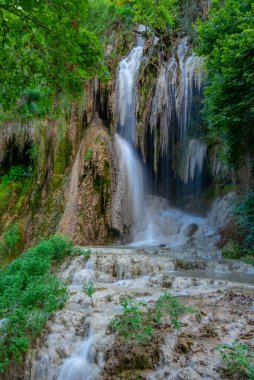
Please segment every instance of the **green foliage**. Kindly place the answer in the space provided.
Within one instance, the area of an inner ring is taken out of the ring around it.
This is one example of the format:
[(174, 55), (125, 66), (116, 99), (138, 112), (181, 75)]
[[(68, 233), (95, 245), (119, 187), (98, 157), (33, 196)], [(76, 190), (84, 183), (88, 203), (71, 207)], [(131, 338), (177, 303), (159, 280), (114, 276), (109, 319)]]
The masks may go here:
[(8, 184), (12, 181), (18, 181), (22, 179), (23, 178), (28, 178), (32, 176), (32, 168), (30, 167), (28, 168), (22, 165), (17, 165), (19, 166), (12, 166), (9, 171), (6, 175), (2, 177), (2, 180), (4, 184)]
[(181, 325), (179, 319), (179, 317), (187, 312), (191, 313), (196, 312), (193, 308), (191, 308), (187, 307), (180, 303), (177, 297), (173, 297), (169, 292), (165, 292), (158, 300), (155, 305), (154, 313), (157, 323), (160, 323), (161, 318), (164, 316), (169, 316), (172, 326), (177, 329), (180, 329)]
[(50, 105), (47, 98), (47, 93), (44, 93), (41, 89), (37, 88), (29, 88), (22, 94), (21, 95), (17, 102), (17, 107), (18, 105), (17, 111), (21, 114), (27, 116), (43, 116), (49, 112), (50, 110)]
[(29, 116), (42, 116), (50, 110), (54, 94), (67, 86), (75, 93), (81, 90), (83, 81), (95, 75), (103, 76), (106, 71), (102, 61), (102, 49), (98, 40), (95, 35), (85, 28), (88, 14), (88, 0), (73, 1), (61, 0), (47, 0), (42, 2), (23, 0), (15, 0), (11, 2), (4, 0), (0, 0), (0, 15), (1, 19), (0, 40), (1, 47), (0, 52), (0, 75), (1, 79), (0, 102), (3, 114), (13, 117), (13, 111)]
[(236, 373), (245, 378), (246, 376), (248, 380), (254, 380), (254, 352), (245, 344), (236, 341), (231, 345), (219, 345), (216, 349), (220, 351), (221, 358), (227, 368), (227, 372), (232, 375)]
[(166, 291), (156, 302), (153, 308), (146, 308), (144, 303), (135, 300), (131, 298), (126, 298), (120, 303), (123, 308), (123, 314), (117, 316), (111, 321), (110, 325), (114, 331), (119, 332), (120, 336), (121, 336), (131, 343), (133, 341), (139, 343), (146, 344), (154, 337), (156, 326), (161, 323), (162, 319), (169, 317), (170, 323), (174, 328), (179, 329), (181, 326), (179, 319), (185, 312), (195, 312), (193, 308), (188, 308), (181, 304), (178, 299)]
[(132, 10), (130, 4), (125, 4), (120, 2), (107, 0), (89, 0), (88, 16), (87, 21), (87, 28), (93, 32), (105, 44), (113, 42), (112, 37), (112, 31), (116, 28), (118, 24), (122, 25), (124, 29), (128, 30), (130, 29), (133, 17)]
[(14, 223), (6, 230), (0, 240), (0, 264), (1, 266), (1, 262), (17, 253), (17, 250), (22, 237), (20, 231), (19, 227), (17, 223)]
[(177, 22), (179, 14), (179, 0), (160, 0), (156, 1), (152, 0), (133, 0), (131, 1), (133, 8), (134, 18), (134, 22), (145, 25), (151, 28), (160, 34), (171, 32), (176, 28)]
[(93, 153), (92, 149), (90, 148), (86, 151), (85, 155), (84, 159), (86, 160), (84, 161), (90, 161), (92, 159)]
[(236, 222), (243, 232), (244, 236), (245, 236), (244, 243), (244, 247), (246, 251), (254, 251), (254, 192), (250, 192), (242, 196), (236, 206), (235, 211), (236, 218)]
[(76, 247), (73, 247), (72, 251), (72, 255), (77, 256), (83, 256), (87, 259), (89, 259), (90, 258), (92, 253), (90, 249), (88, 249), (78, 246), (74, 246)]
[(241, 164), (247, 154), (254, 155), (254, 131), (253, 127), (254, 121), (254, 85), (253, 66), (254, 44), (254, 5), (252, 0), (226, 0), (222, 2), (218, 0), (213, 0), (209, 19), (204, 22), (200, 21), (196, 27), (199, 34), (199, 42), (198, 53), (206, 57), (207, 81), (205, 88), (204, 115), (211, 135), (222, 143), (225, 159), (230, 164), (237, 167)]
[(242, 257), (242, 253), (240, 245), (235, 241), (230, 239), (222, 249), (222, 256), (229, 259), (238, 259)]
[(91, 299), (92, 305), (93, 303), (93, 295), (95, 292), (95, 290), (94, 285), (92, 280), (90, 279), (88, 282), (83, 285), (83, 290), (87, 296)]
[(123, 314), (115, 317), (110, 323), (111, 326), (114, 331), (119, 332), (120, 335), (128, 341), (133, 341), (140, 343), (147, 343), (154, 335), (154, 328), (151, 323), (148, 323), (147, 315), (140, 309), (145, 305), (131, 298), (126, 298), (120, 303), (123, 308)]
[(73, 246), (72, 243), (65, 238), (60, 236), (54, 236), (49, 239), (43, 241), (34, 247), (27, 250), (4, 269), (0, 270), (0, 321), (1, 319), (0, 330), (1, 341), (0, 350), (0, 372), (4, 373), (10, 368), (13, 363), (17, 364), (23, 360), (23, 356), (27, 351), (33, 340), (42, 330), (53, 312), (63, 307), (67, 299), (67, 294), (66, 285), (60, 281), (57, 277), (50, 273), (53, 261), (60, 261), (65, 257), (69, 255)]

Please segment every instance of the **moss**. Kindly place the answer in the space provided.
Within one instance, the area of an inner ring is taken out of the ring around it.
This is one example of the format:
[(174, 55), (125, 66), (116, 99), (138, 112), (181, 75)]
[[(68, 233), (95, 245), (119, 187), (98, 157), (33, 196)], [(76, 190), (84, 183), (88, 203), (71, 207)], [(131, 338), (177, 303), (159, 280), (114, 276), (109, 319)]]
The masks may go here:
[(71, 143), (68, 136), (66, 134), (60, 141), (57, 148), (57, 151), (54, 156), (54, 174), (59, 175), (64, 174), (65, 170), (69, 166), (70, 162), (71, 155), (72, 149)]
[(52, 177), (50, 184), (50, 188), (51, 198), (53, 197), (55, 191), (60, 188), (63, 182), (64, 176), (62, 175), (56, 174), (55, 173)]
[(12, 189), (11, 189), (10, 185), (6, 185), (2, 184), (0, 186), (0, 216), (2, 216), (7, 209), (8, 209), (11, 198), (12, 193)]
[(93, 154), (93, 150), (90, 148), (88, 148), (85, 154), (84, 160), (86, 161), (90, 161), (92, 158)]
[(22, 186), (22, 190), (20, 194), (14, 207), (14, 211), (17, 213), (19, 213), (21, 211), (22, 207), (25, 203), (30, 192), (32, 188), (32, 183), (33, 183), (31, 179), (26, 179), (28, 180), (23, 181)]

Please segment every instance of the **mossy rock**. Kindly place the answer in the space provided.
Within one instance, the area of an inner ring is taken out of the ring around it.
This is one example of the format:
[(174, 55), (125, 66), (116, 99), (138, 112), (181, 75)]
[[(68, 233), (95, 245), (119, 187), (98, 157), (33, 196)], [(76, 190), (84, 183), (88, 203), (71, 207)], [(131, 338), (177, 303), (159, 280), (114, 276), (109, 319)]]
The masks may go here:
[(59, 175), (64, 174), (65, 170), (69, 166), (70, 162), (71, 155), (72, 149), (71, 143), (68, 136), (64, 136), (66, 137), (62, 138), (58, 145), (57, 151), (54, 158), (54, 173)]

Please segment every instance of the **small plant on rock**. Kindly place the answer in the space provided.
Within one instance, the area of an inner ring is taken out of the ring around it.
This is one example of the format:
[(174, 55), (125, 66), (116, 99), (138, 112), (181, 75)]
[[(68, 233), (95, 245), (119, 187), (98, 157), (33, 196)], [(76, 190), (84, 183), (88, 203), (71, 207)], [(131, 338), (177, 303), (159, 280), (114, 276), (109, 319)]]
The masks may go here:
[(90, 148), (86, 151), (85, 155), (84, 159), (86, 160), (84, 161), (90, 161), (92, 159), (93, 153), (92, 149)]
[(153, 312), (155, 319), (156, 323), (160, 323), (162, 317), (169, 317), (172, 326), (177, 329), (180, 329), (181, 325), (180, 320), (179, 322), (179, 317), (186, 313), (194, 313), (197, 311), (196, 310), (190, 307), (186, 307), (185, 305), (181, 304), (177, 297), (173, 297), (169, 292), (165, 292), (158, 300), (155, 305), (154, 311)]
[(196, 312), (193, 308), (186, 307), (180, 303), (178, 299), (166, 291), (157, 301), (153, 307), (148, 307), (143, 303), (130, 298), (125, 298), (121, 303), (123, 310), (123, 314), (116, 316), (110, 323), (112, 329), (129, 342), (134, 341), (138, 343), (146, 344), (154, 337), (156, 329), (161, 322), (163, 317), (170, 319), (170, 324), (174, 327), (178, 329), (181, 327), (179, 317), (185, 313), (190, 312)]
[(72, 253), (70, 253), (74, 256), (83, 256), (87, 259), (89, 259), (90, 258), (92, 253), (90, 249), (83, 248), (79, 246), (74, 246), (72, 250)]
[(231, 345), (226, 344), (217, 346), (216, 349), (220, 351), (221, 359), (226, 366), (228, 374), (233, 374), (237, 372), (243, 378), (250, 380), (254, 380), (254, 352), (246, 344), (236, 341)]
[(92, 280), (90, 279), (88, 282), (83, 285), (83, 290), (87, 296), (91, 299), (92, 307), (94, 304), (93, 299), (93, 295), (95, 292), (95, 290), (94, 285)]
[(152, 325), (148, 323), (147, 316), (141, 309), (144, 305), (144, 304), (133, 299), (129, 297), (122, 300), (121, 305), (123, 308), (123, 314), (117, 316), (112, 320), (110, 324), (113, 330), (114, 331), (119, 332), (120, 336), (121, 336), (130, 342), (133, 340), (139, 343), (146, 343), (153, 337), (154, 333), (154, 329)]

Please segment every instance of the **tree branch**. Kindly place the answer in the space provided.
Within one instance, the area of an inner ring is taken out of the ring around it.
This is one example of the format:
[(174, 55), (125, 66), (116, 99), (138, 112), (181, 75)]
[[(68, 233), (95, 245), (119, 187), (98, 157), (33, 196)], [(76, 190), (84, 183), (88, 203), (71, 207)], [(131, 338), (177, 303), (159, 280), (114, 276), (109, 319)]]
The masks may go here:
[(30, 21), (41, 28), (47, 31), (47, 32), (51, 32), (51, 30), (49, 28), (39, 21), (35, 19), (24, 13), (22, 14), (18, 12), (12, 8), (9, 7), (4, 5), (0, 5), (0, 8), (11, 13), (15, 15), (21, 19), (24, 20), (28, 20)]

